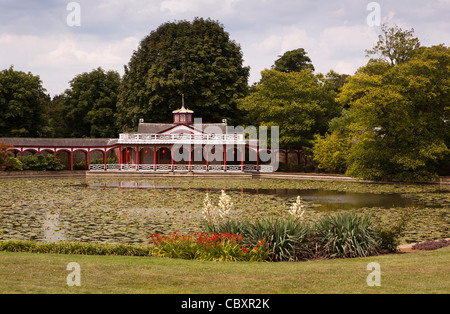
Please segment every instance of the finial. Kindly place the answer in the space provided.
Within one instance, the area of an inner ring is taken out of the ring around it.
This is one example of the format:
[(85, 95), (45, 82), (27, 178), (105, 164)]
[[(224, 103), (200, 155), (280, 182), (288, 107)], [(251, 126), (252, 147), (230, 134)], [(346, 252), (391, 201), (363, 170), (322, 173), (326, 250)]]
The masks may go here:
[(186, 109), (184, 107), (184, 94), (182, 94), (182, 109)]

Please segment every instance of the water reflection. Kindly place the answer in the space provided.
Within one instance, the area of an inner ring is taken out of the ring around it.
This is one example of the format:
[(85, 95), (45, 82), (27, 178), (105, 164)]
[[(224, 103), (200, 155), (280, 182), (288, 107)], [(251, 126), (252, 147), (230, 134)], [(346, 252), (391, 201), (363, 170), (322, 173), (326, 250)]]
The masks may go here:
[[(423, 206), (413, 199), (404, 197), (400, 194), (385, 194), (363, 193), (345, 192), (328, 190), (314, 189), (256, 189), (242, 188), (240, 189), (227, 189), (227, 192), (258, 195), (271, 195), (289, 201), (296, 198), (299, 194), (303, 201), (307, 202), (318, 210), (325, 210), (327, 211), (356, 209), (364, 207), (379, 207), (386, 208), (416, 206), (419, 207)], [(132, 181), (119, 181), (121, 182), (97, 183), (89, 183), (86, 187), (95, 188), (144, 189), (160, 189), (183, 190), (194, 190), (206, 192), (220, 192), (220, 188), (184, 188), (169, 186), (160, 186), (153, 183)]]
[(44, 237), (44, 241), (49, 242), (54, 242), (66, 240), (66, 238), (63, 231), (62, 232), (60, 217), (59, 213), (55, 212), (48, 212), (45, 214), (45, 218), (43, 224)]

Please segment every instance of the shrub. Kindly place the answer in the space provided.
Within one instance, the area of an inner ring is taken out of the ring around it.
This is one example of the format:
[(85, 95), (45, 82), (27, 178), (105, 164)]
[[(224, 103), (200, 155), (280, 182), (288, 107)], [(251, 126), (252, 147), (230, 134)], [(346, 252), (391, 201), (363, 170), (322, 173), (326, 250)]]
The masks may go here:
[[(108, 164), (118, 164), (119, 162), (118, 158), (114, 157), (107, 157), (106, 162)], [(90, 160), (90, 164), (104, 164), (104, 159), (102, 158), (96, 158), (98, 159), (94, 159)]]
[(22, 162), (23, 166), (23, 170), (46, 171), (53, 171), (62, 170), (64, 167), (59, 160), (54, 158), (54, 156), (50, 155), (31, 155), (27, 156), (22, 156), (17, 158)]
[(19, 159), (10, 157), (6, 159), (6, 166), (5, 170), (8, 171), (22, 171), (23, 169), (23, 165), (22, 163)]
[(73, 169), (76, 170), (86, 170), (86, 162), (84, 161), (80, 161), (82, 162), (74, 163), (73, 165)]
[(397, 252), (401, 237), (404, 235), (407, 225), (410, 220), (411, 216), (411, 209), (406, 208), (401, 210), (399, 214), (394, 218), (388, 219), (388, 221), (378, 221), (375, 225), (376, 234), (380, 249), (385, 250), (389, 252)]
[(264, 239), (267, 243), (270, 254), (271, 261), (294, 261), (306, 258), (308, 250), (307, 240), (308, 230), (307, 226), (298, 219), (294, 217), (283, 218), (267, 217), (258, 220), (248, 225), (246, 235), (250, 241), (254, 242), (258, 239)]
[(379, 245), (377, 241), (377, 234), (369, 215), (358, 215), (354, 212), (346, 213), (327, 216), (319, 221), (315, 226), (315, 232), (319, 245), (332, 257), (344, 258), (345, 257), (363, 257), (378, 254), (379, 250)]
[(96, 255), (113, 255), (136, 256), (150, 256), (152, 247), (148, 246), (138, 246), (119, 244), (109, 244), (91, 243), (73, 242), (65, 241), (53, 243), (44, 243), (32, 241), (0, 241), (0, 251), (15, 252), (41, 253), (62, 254)]

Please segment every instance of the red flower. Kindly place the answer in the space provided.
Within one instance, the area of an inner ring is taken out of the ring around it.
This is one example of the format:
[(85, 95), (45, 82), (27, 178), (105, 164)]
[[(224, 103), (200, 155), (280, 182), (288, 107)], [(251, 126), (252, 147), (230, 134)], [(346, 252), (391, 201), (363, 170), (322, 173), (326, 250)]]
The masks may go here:
[(245, 253), (247, 253), (247, 248), (243, 247), (245, 248), (242, 248), (242, 251)]

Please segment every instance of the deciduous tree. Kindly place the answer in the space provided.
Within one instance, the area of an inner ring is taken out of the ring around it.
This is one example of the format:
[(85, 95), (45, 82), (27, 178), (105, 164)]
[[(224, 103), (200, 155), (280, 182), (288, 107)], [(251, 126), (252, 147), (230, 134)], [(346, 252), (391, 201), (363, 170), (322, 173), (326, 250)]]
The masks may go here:
[(122, 85), (120, 90), (117, 119), (119, 126), (122, 130), (135, 130), (139, 120), (143, 118), (147, 122), (171, 122), (173, 110), (179, 109), (181, 104), (181, 94), (185, 95), (186, 107), (195, 111), (197, 116), (208, 122), (221, 122), (225, 117), (232, 125), (240, 121), (241, 115), (237, 108), (237, 99), (246, 95), (248, 88), (248, 82), (249, 68), (243, 66), (243, 56), (239, 45), (232, 40), (222, 25), (215, 21), (196, 18), (193, 22), (185, 21), (169, 22), (161, 25), (142, 40), (138, 48), (133, 54), (130, 61), (126, 67)]

